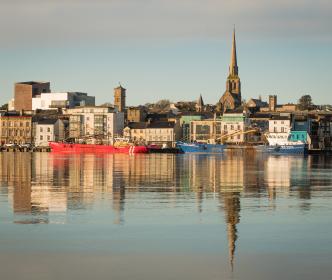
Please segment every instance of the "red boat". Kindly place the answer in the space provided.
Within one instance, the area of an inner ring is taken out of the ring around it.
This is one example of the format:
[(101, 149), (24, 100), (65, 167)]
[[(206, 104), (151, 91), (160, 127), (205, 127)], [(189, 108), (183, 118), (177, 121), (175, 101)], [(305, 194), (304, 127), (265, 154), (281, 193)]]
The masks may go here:
[(52, 151), (52, 152), (71, 153), (117, 153), (128, 154), (147, 153), (149, 149), (145, 146), (137, 146), (128, 144), (126, 145), (113, 145), (91, 144), (83, 144), (73, 143), (75, 144), (56, 142), (49, 142), (49, 145)]

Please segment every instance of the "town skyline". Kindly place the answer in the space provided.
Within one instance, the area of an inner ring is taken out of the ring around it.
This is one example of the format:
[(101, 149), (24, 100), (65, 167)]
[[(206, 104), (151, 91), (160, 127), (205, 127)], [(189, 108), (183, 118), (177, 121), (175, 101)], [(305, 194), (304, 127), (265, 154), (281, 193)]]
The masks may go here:
[[(266, 5), (257, 0), (249, 8), (246, 3), (228, 4), (210, 1), (206, 4), (197, 3), (187, 6), (191, 1), (186, 1), (182, 4), (173, 1), (162, 6), (157, 4), (163, 1), (148, 2), (138, 5), (130, 1), (109, 3), (97, 0), (95, 5), (84, 1), (61, 1), (54, 3), (44, 0), (42, 5), (36, 0), (29, 3), (29, 13), (23, 13), (27, 8), (25, 2), (19, 1), (6, 1), (1, 12), (1, 26), (0, 59), (5, 67), (0, 68), (0, 104), (7, 103), (13, 93), (13, 84), (20, 81), (35, 80), (51, 81), (53, 91), (81, 91), (96, 96), (98, 105), (112, 100), (112, 90), (120, 81), (128, 90), (128, 105), (137, 105), (164, 99), (174, 101), (187, 100), (196, 100), (201, 93), (206, 103), (216, 104), (224, 90), (224, 79), (228, 71), (232, 27), (236, 24), (237, 33), (239, 66), (241, 70), (242, 91), (244, 99), (257, 98), (260, 94), (266, 101), (269, 94), (277, 94), (281, 103), (296, 102), (302, 95), (310, 94), (315, 104), (329, 104), (328, 90), (329, 66), (332, 62), (331, 48), (332, 37), (327, 27), (331, 21), (329, 15), (332, 5), (325, 1), (319, 1), (320, 5), (311, 5), (310, 1), (301, 4), (284, 2)], [(15, 14), (19, 15), (15, 23), (6, 15), (16, 8)], [(82, 17), (88, 13), (90, 8), (93, 12), (90, 19), (83, 21)], [(137, 17), (131, 8), (136, 8), (146, 20)], [(249, 17), (242, 16), (246, 9), (255, 10)], [(73, 14), (79, 17), (78, 23), (70, 21)], [(61, 22), (55, 20), (54, 15), (61, 15)], [(162, 12), (161, 6), (167, 11), (165, 15), (158, 17)], [(298, 13), (287, 16), (295, 7)], [(100, 15), (96, 22), (90, 21), (96, 18), (96, 14)], [(30, 37), (26, 30), (34, 30)], [(61, 7), (66, 7), (66, 12), (61, 12)], [(114, 17), (105, 16), (109, 11)], [(39, 24), (42, 20), (48, 24)], [(73, 4), (83, 2), (80, 6)]]

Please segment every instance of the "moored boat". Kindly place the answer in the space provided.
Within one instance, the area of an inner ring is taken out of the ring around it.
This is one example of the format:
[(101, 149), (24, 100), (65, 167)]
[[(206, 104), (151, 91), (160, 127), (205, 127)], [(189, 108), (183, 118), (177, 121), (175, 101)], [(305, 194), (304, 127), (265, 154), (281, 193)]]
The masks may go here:
[(266, 133), (265, 136), (268, 142), (267, 145), (262, 145), (256, 146), (256, 150), (262, 152), (272, 153), (279, 154), (303, 154), (306, 152), (306, 148), (307, 146), (305, 142), (301, 141), (294, 141), (290, 140), (290, 133)]
[(222, 153), (226, 145), (222, 144), (200, 143), (197, 142), (193, 143), (177, 142), (177, 146), (182, 152), (187, 153)]
[(116, 142), (112, 144), (93, 144), (73, 143), (51, 142), (49, 142), (49, 145), (52, 151), (52, 152), (71, 153), (114, 153), (129, 154), (148, 153), (148, 148), (143, 145), (133, 145), (127, 141), (125, 142)]

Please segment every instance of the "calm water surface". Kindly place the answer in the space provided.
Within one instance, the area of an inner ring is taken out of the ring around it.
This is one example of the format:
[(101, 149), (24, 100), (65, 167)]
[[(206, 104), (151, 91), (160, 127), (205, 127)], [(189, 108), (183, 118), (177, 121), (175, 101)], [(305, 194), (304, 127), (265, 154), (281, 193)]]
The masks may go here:
[(263, 156), (239, 152), (222, 155), (66, 155), (47, 153), (0, 153), (0, 279), (145, 279), (302, 279), (332, 279), (332, 158), (325, 156)]

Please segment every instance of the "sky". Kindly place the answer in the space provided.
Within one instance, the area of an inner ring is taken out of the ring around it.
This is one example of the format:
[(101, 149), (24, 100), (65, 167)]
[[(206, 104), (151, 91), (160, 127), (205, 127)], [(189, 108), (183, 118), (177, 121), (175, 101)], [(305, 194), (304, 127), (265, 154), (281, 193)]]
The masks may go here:
[(196, 100), (201, 93), (205, 102), (215, 104), (224, 92), (230, 58), (232, 33), (234, 24), (236, 28), (238, 63), (242, 87), (242, 97), (246, 99), (261, 97), (266, 100), (269, 94), (277, 94), (279, 103), (296, 102), (303, 94), (310, 94), (315, 104), (332, 103), (329, 82), (332, 72), (330, 68), (332, 64), (332, 0), (276, 0), (114, 0), (0, 0), (0, 105), (13, 97), (14, 83), (28, 80), (50, 81), (52, 92), (69, 91), (81, 91), (96, 96), (96, 103), (113, 102), (113, 90), (119, 83), (127, 89), (127, 105), (136, 105), (166, 99), (173, 101)]

